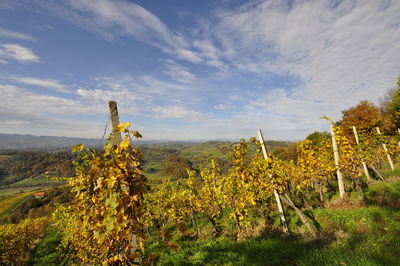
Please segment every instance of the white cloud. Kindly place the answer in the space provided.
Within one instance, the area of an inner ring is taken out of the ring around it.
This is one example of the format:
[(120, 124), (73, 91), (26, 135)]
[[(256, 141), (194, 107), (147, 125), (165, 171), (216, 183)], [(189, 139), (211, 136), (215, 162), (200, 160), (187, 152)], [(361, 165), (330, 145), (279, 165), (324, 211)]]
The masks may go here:
[(197, 64), (204, 63), (210, 66), (218, 67), (222, 67), (223, 63), (220, 59), (220, 54), (230, 53), (227, 51), (222, 52), (216, 48), (214, 44), (208, 40), (194, 40), (172, 30), (161, 20), (157, 16), (136, 3), (125, 0), (113, 0), (93, 1), (87, 0), (49, 1), (38, 0), (34, 3), (42, 9), (48, 10), (60, 17), (85, 29), (96, 33), (107, 39), (112, 40), (122, 36), (132, 37), (138, 40), (151, 45), (178, 59)]
[(186, 119), (190, 121), (195, 121), (208, 116), (206, 115), (189, 109), (183, 106), (178, 106), (174, 105), (176, 106), (156, 106), (152, 108), (152, 111), (155, 112), (155, 117), (158, 118), (179, 118)]
[(365, 97), (375, 100), (381, 95), (383, 90), (391, 86), (399, 73), (400, 51), (400, 46), (394, 44), (400, 42), (400, 32), (399, 28), (400, 18), (400, 2), (396, 1), (388, 2), (388, 6), (383, 8), (384, 1), (343, 1), (334, 6), (332, 1), (308, 1), (294, 2), (292, 7), (285, 3), (273, 1), (266, 1), (251, 7), (245, 6), (238, 11), (220, 13), (220, 22), (216, 31), (221, 38), (232, 47), (236, 46), (237, 56), (231, 58), (233, 65), (237, 64), (245, 69), (259, 73), (271, 71), (281, 75), (291, 75), (300, 79), (305, 84), (292, 93), (297, 97), (308, 97), (314, 100), (333, 101), (345, 98), (345, 104), (354, 103), (355, 100)]
[[(299, 1), (292, 4), (278, 1), (258, 1), (244, 4), (234, 10), (218, 10), (216, 19), (202, 25), (214, 42), (222, 44), (218, 52), (214, 52), (217, 57), (235, 68), (238, 75), (247, 74), (267, 80), (270, 73), (297, 80), (297, 85), (291, 89), (257, 90), (256, 100), (251, 102), (240, 111), (242, 117), (254, 118), (272, 115), (281, 120), (281, 128), (294, 128), (308, 126), (310, 131), (324, 128), (325, 124), (317, 118), (323, 114), (339, 119), (343, 110), (363, 99), (371, 100), (376, 102), (395, 81), (400, 72), (400, 46), (395, 44), (400, 43), (400, 1), (344, 1), (340, 2), (324, 1)], [(217, 105), (216, 109), (224, 109), (227, 105)], [(305, 137), (304, 132), (295, 134), (299, 137)], [(229, 49), (229, 53), (222, 52)]]
[(17, 44), (0, 44), (0, 62), (6, 63), (8, 59), (12, 59), (16, 60), (21, 63), (40, 62), (40, 60), (38, 56), (29, 48), (21, 46)]
[(184, 83), (188, 83), (196, 81), (196, 76), (192, 73), (190, 72), (188, 68), (184, 67), (181, 65), (172, 60), (166, 60), (165, 63), (165, 70), (162, 72), (173, 79), (173, 80), (178, 81)]
[(61, 83), (57, 80), (49, 79), (41, 79), (30, 77), (24, 77), (17, 76), (9, 78), (19, 83), (30, 85), (34, 85), (40, 87), (46, 88), (57, 91), (65, 93), (70, 93), (71, 91), (65, 85)]
[(3, 102), (0, 109), (4, 112), (7, 111), (11, 113), (26, 114), (30, 114), (34, 113), (41, 114), (61, 114), (65, 115), (80, 114), (89, 114), (104, 113), (101, 109), (99, 105), (88, 105), (81, 103), (78, 101), (66, 98), (48, 95), (34, 93), (27, 89), (11, 85), (0, 85), (0, 90)]
[(0, 38), (8, 38), (24, 40), (35, 41), (35, 38), (29, 35), (5, 29), (0, 27)]
[[(40, 6), (86, 29), (97, 33), (106, 38), (131, 37), (159, 48), (170, 56), (161, 71), (173, 80), (167, 81), (151, 76), (99, 79), (95, 89), (80, 88), (76, 93), (78, 100), (65, 104), (75, 105), (79, 109), (84, 102), (103, 107), (106, 100), (115, 99), (120, 102), (125, 113), (138, 114), (158, 119), (175, 118), (198, 122), (198, 127), (187, 126), (184, 130), (162, 127), (167, 136), (179, 136), (183, 138), (245, 136), (255, 135), (254, 128), (264, 127), (269, 138), (298, 139), (313, 131), (328, 128), (326, 122), (318, 119), (322, 114), (340, 119), (341, 111), (363, 99), (376, 100), (383, 95), (385, 90), (393, 85), (400, 70), (400, 1), (274, 1), (270, 0), (245, 2), (234, 8), (214, 10), (204, 18), (197, 20), (197, 26), (188, 35), (172, 30), (154, 14), (135, 3), (124, 0), (102, 1), (69, 0), (65, 2), (51, 1), (36, 1)], [(0, 47), (0, 62), (5, 63), (12, 58), (4, 56), (5, 48)], [(219, 109), (226, 117), (216, 119), (212, 112)], [(200, 109), (201, 104), (208, 104), (213, 110)], [(234, 81), (238, 79), (249, 81), (249, 85)], [(289, 80), (285, 85), (276, 85), (281, 80)], [(217, 68), (215, 72), (204, 75), (203, 70), (210, 72)], [(228, 85), (233, 84), (232, 89), (227, 89)], [(207, 66), (214, 66), (211, 71)]]
[(105, 0), (101, 1), (79, 0), (69, 0), (64, 2), (54, 1), (36, 1), (36, 4), (41, 8), (49, 11), (83, 28), (101, 35), (105, 38), (111, 40), (121, 36), (128, 36), (157, 47), (165, 52), (175, 54), (187, 60), (196, 61), (200, 60), (194, 53), (186, 49), (188, 45), (186, 41), (179, 35), (173, 32), (155, 15), (134, 2), (123, 0)]

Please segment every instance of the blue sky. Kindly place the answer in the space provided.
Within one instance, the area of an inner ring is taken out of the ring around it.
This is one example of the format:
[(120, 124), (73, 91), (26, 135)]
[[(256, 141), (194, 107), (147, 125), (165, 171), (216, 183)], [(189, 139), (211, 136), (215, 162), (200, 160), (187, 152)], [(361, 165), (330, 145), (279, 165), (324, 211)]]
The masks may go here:
[(130, 121), (148, 139), (208, 139), (249, 137), (255, 135), (258, 128), (263, 129), (266, 139), (299, 140), (316, 130), (328, 130), (327, 122), (318, 118), (324, 115), (340, 120), (341, 111), (365, 99), (378, 103), (379, 99), (393, 86), (400, 73), (400, 1), (177, 1), (80, 0), (52, 1), (14, 1), (0, 0), (0, 93), (2, 100), (0, 107), (0, 133), (10, 133), (101, 138), (108, 115), (108, 100), (118, 101), (121, 121)]

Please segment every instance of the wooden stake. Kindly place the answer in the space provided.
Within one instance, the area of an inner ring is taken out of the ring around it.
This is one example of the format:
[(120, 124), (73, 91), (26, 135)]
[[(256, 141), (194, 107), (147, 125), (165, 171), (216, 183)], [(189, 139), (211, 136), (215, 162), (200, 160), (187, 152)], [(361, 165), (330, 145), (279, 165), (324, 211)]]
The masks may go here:
[[(115, 131), (115, 127), (116, 127), (120, 124), (118, 112), (117, 105), (116, 101), (109, 101), (109, 107), (111, 120), (113, 129), (112, 130), (114, 138), (113, 141), (114, 145), (118, 145), (122, 142), (121, 133), (122, 132), (119, 132)], [(136, 252), (140, 249), (138, 244), (140, 240), (139, 236), (137, 234), (133, 233), (132, 232), (131, 239), (131, 243), (133, 248), (132, 252)], [(141, 257), (137, 258), (133, 261), (134, 265), (140, 265), (141, 263)], [(130, 224), (133, 224), (132, 220)]]
[[(367, 166), (365, 162), (366, 161), (362, 161), (362, 164), (364, 172), (366, 176), (367, 182), (370, 182), (370, 177)], [(356, 142), (356, 143), (359, 149), (359, 141), (357, 131), (355, 126), (353, 126), (353, 130)]]
[(344, 184), (343, 180), (343, 176), (340, 170), (339, 159), (339, 154), (337, 144), (335, 137), (335, 134), (332, 123), (331, 125), (331, 131), (333, 150), (334, 154), (335, 164), (337, 170), (337, 174), (339, 191), (340, 198), (343, 198), (345, 194)]
[(292, 207), (295, 211), (298, 216), (299, 216), (301, 220), (305, 225), (312, 235), (315, 237), (317, 236), (317, 233), (315, 229), (309, 221), (307, 216), (296, 206), (286, 193), (284, 195), (284, 198), (282, 194), (282, 196), (281, 199), (288, 205)]
[[(394, 170), (394, 165), (391, 157), (389, 153), (385, 143), (382, 142), (383, 147), (388, 159), (391, 169)], [(379, 127), (376, 127), (376, 128), (378, 135), (381, 135), (381, 131), (380, 131)]]
[[(284, 210), (282, 205), (281, 200), (277, 191), (275, 190), (274, 189), (274, 194), (277, 204), (280, 215), (280, 217), (284, 233), (287, 234), (289, 233), (289, 229), (286, 220)], [(264, 140), (261, 129), (258, 130), (258, 135), (262, 150), (263, 155), (265, 160), (269, 159), (268, 158), (268, 155), (265, 143), (264, 144)]]
[(115, 145), (118, 145), (122, 142), (121, 133), (114, 130), (120, 123), (119, 121), (119, 117), (118, 112), (117, 105), (116, 101), (109, 101), (109, 107), (111, 120), (113, 129), (112, 130), (114, 138), (113, 142), (114, 142)]

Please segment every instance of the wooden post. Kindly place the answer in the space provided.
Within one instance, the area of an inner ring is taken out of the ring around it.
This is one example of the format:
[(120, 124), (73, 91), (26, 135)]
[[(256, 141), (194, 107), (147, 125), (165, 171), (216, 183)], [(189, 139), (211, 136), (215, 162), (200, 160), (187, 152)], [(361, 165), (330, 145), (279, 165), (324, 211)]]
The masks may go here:
[[(281, 200), (277, 191), (275, 190), (274, 189), (274, 194), (277, 204), (280, 215), (281, 223), (282, 223), (283, 231), (286, 234), (290, 233), (289, 232), (288, 226), (286, 220), (284, 210), (282, 205)], [(265, 143), (264, 144), (264, 140), (261, 129), (258, 130), (258, 135), (262, 150), (263, 155), (265, 160), (269, 159), (268, 158), (268, 155)]]
[[(109, 105), (110, 115), (111, 120), (113, 129), (112, 130), (114, 138), (113, 141), (114, 145), (118, 145), (122, 142), (121, 133), (114, 130), (120, 123), (119, 120), (117, 105), (116, 101), (109, 101)], [(131, 243), (133, 248), (132, 252), (136, 252), (140, 249), (138, 244), (140, 240), (138, 235), (134, 233), (132, 233), (131, 239)], [(141, 263), (141, 258), (139, 257), (133, 261), (134, 266), (135, 265), (140, 265)], [(132, 220), (130, 224), (133, 224)]]
[[(382, 142), (383, 147), (388, 159), (391, 169), (394, 170), (394, 165), (391, 157), (389, 153), (385, 143)], [(378, 135), (381, 135), (381, 131), (380, 131), (379, 127), (376, 127), (376, 128)]]
[(118, 112), (117, 105), (116, 101), (109, 101), (109, 107), (111, 120), (113, 129), (112, 128), (114, 139), (113, 141), (115, 145), (119, 145), (121, 142), (122, 141), (121, 134), (120, 132), (116, 132), (114, 129), (116, 127), (120, 124)]
[(337, 171), (337, 175), (339, 191), (340, 198), (343, 198), (345, 194), (344, 184), (343, 180), (343, 176), (340, 170), (339, 159), (339, 154), (337, 144), (335, 137), (335, 134), (334, 129), (332, 123), (331, 125), (331, 131), (333, 150), (334, 154), (335, 164)]
[[(366, 161), (362, 161), (362, 164), (364, 172), (366, 176), (367, 182), (370, 182), (370, 177), (367, 166), (365, 162)], [(355, 126), (351, 127), (353, 128), (354, 135), (355, 137), (356, 143), (359, 149), (359, 141), (357, 131)]]

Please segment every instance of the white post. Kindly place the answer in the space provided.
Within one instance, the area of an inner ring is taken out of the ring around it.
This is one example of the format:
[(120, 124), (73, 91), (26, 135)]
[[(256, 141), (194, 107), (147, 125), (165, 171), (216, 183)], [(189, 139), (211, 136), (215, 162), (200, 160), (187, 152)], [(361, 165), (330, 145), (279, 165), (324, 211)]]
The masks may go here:
[[(283, 228), (284, 233), (288, 235), (289, 231), (285, 216), (284, 210), (282, 205), (281, 200), (277, 191), (275, 190), (274, 189), (274, 194), (277, 204), (280, 215), (280, 217)], [(262, 133), (261, 129), (258, 130), (258, 135), (262, 150), (263, 155), (265, 160), (269, 159), (268, 158), (268, 155), (266, 147)]]
[[(370, 177), (367, 166), (364, 160), (363, 162), (362, 160), (362, 164), (364, 171), (365, 174), (367, 179), (367, 182), (370, 182)], [(357, 146), (359, 147), (359, 141), (357, 131), (355, 126), (352, 126)]]
[(335, 134), (334, 129), (332, 123), (331, 125), (331, 131), (333, 150), (334, 154), (335, 164), (337, 171), (337, 175), (339, 191), (340, 198), (343, 198), (345, 194), (344, 184), (343, 180), (343, 176), (340, 170), (339, 159), (339, 154), (337, 144), (335, 137)]
[[(394, 170), (394, 165), (391, 157), (389, 153), (385, 143), (382, 142), (383, 147), (388, 159), (391, 169)], [(378, 135), (381, 135), (381, 131), (380, 131), (379, 127), (376, 127), (376, 128)]]

